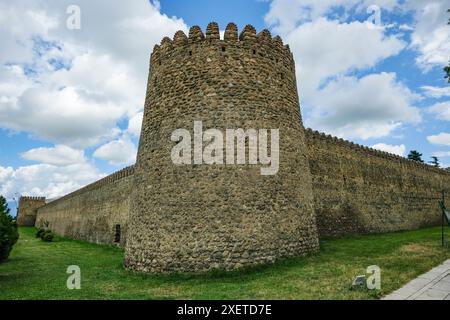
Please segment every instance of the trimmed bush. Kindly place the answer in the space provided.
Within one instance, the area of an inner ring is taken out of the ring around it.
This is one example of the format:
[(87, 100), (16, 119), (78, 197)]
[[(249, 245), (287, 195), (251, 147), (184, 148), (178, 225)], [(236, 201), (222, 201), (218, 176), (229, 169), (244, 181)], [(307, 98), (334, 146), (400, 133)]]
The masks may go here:
[(44, 234), (46, 230), (47, 229), (42, 228), (38, 228), (40, 229), (36, 232), (36, 238), (41, 238), (42, 240), (42, 237)]
[(49, 228), (49, 222), (47, 221), (42, 221), (40, 227), (36, 233), (36, 237), (46, 242), (52, 242), (55, 235), (54, 234)]
[(46, 230), (42, 228), (40, 228), (36, 233), (36, 238), (42, 238), (42, 237)]
[(46, 242), (52, 242), (54, 237), (54, 236), (53, 232), (52, 232), (48, 230), (46, 231), (42, 234), (42, 235), (41, 239)]
[(9, 213), (10, 211), (7, 204), (6, 199), (2, 196), (0, 196), (0, 262), (4, 261), (8, 258), (13, 246), (17, 241), (19, 237), (18, 231), (18, 227), (16, 222)]

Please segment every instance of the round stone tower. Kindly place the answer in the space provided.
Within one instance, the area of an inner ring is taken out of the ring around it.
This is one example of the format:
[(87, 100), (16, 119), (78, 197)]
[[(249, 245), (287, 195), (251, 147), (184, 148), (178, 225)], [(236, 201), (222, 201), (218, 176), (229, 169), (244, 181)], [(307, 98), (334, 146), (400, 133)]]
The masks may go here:
[[(318, 237), (314, 213), (311, 180), (296, 84), (294, 60), (289, 47), (278, 37), (272, 38), (269, 31), (265, 30), (257, 34), (253, 26), (247, 25), (239, 36), (236, 25), (230, 22), (221, 40), (217, 23), (209, 23), (205, 35), (198, 26), (190, 28), (189, 37), (179, 30), (172, 40), (166, 37), (152, 53), (143, 121), (131, 200), (130, 221), (125, 254), (125, 266), (131, 270), (147, 272), (199, 272), (216, 268), (228, 270), (273, 261), (281, 257), (305, 254), (318, 249)], [(227, 129), (243, 129), (246, 133), (259, 132), (257, 145), (249, 136), (240, 141), (245, 147), (245, 161), (239, 161), (238, 138), (226, 135)], [(217, 132), (223, 132), (224, 141), (214, 145), (224, 151), (221, 164), (218, 149), (211, 153), (216, 161), (207, 161), (201, 157), (210, 143), (219, 141)], [(184, 162), (175, 164), (172, 155), (182, 139), (192, 147), (183, 149)], [(262, 174), (262, 169), (271, 166), (260, 153), (250, 153), (264, 150), (274, 162), (277, 157), (280, 164), (269, 174)], [(178, 129), (191, 133), (192, 142), (173, 133)], [(207, 139), (207, 129), (215, 129), (215, 139)], [(265, 128), (267, 133), (267, 147), (261, 135)], [(279, 129), (279, 149), (272, 143), (277, 142), (276, 129)], [(230, 152), (228, 148), (236, 143), (236, 151)]]

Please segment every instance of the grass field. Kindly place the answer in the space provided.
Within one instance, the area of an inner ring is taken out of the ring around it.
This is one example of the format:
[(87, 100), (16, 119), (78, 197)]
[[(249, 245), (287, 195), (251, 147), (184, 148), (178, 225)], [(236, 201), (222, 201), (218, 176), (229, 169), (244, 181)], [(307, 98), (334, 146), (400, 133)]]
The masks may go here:
[[(227, 273), (216, 272), (200, 275), (146, 275), (131, 273), (122, 267), (123, 250), (117, 247), (93, 244), (61, 238), (57, 238), (55, 242), (46, 243), (34, 237), (35, 228), (21, 228), (19, 241), (14, 248), (8, 261), (0, 265), (0, 299), (376, 299), (400, 287), (412, 279), (442, 262), (450, 257), (450, 247), (442, 248), (440, 244), (440, 228), (430, 228), (413, 231), (325, 240), (321, 241), (321, 252), (309, 256), (282, 260), (274, 264)], [(351, 281), (356, 275), (364, 274), (368, 265), (378, 265), (381, 269), (381, 290), (370, 290), (364, 289), (350, 290)], [(78, 265), (81, 269), (81, 290), (67, 290), (66, 285), (67, 275), (66, 270), (69, 265)]]

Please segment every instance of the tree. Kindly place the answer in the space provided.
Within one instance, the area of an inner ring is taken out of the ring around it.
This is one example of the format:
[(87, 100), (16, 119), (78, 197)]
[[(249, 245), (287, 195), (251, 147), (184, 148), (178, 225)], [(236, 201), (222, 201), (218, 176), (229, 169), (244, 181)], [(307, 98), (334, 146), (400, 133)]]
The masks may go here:
[(6, 199), (2, 196), (0, 196), (0, 262), (1, 262), (7, 259), (11, 251), (13, 246), (17, 241), (19, 237), (17, 224), (10, 214), (9, 215), (10, 210), (8, 207)]
[[(445, 69), (443, 69), (446, 75), (445, 74), (445, 79), (447, 79), (450, 84), (450, 62), (449, 60), (449, 65), (445, 67), (443, 68)], [(450, 25), (450, 19), (449, 17), (448, 25)], [(448, 9), (447, 12), (450, 13), (450, 9)]]
[(419, 153), (419, 152), (415, 150), (411, 150), (408, 155), (408, 159), (419, 162), (423, 163), (424, 162), (421, 157), (422, 157), (422, 153)]
[(449, 66), (444, 67), (444, 69), (443, 69), (446, 74), (444, 78), (448, 80), (449, 84), (450, 82), (450, 63), (449, 61)]
[(433, 165), (435, 167), (439, 168), (440, 166), (439, 160), (438, 157), (434, 156), (431, 157), (432, 161), (429, 161), (429, 163)]

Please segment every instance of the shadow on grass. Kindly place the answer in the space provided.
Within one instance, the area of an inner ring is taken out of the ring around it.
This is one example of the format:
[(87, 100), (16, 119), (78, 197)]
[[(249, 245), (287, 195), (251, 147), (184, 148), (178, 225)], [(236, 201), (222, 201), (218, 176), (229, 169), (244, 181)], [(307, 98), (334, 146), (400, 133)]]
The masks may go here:
[[(347, 235), (336, 238), (325, 238), (320, 241), (320, 251), (302, 256), (282, 258), (273, 263), (269, 263), (253, 266), (249, 266), (230, 271), (226, 271), (221, 269), (214, 269), (207, 272), (197, 273), (193, 272), (189, 273), (145, 274), (128, 270), (121, 264), (116, 266), (119, 273), (123, 271), (127, 276), (131, 276), (136, 279), (149, 280), (160, 282), (164, 282), (179, 283), (187, 281), (209, 280), (234, 281), (238, 280), (245, 281), (249, 281), (265, 277), (265, 276), (301, 268), (312, 262), (322, 264), (326, 264), (332, 261), (345, 264), (351, 261), (359, 262), (359, 260), (376, 259), (398, 250), (400, 246), (409, 244), (417, 241), (417, 235), (429, 236), (428, 232), (419, 229), (414, 231), (399, 231), (390, 233), (363, 235)], [(61, 237), (57, 237), (57, 242), (65, 242), (77, 244), (85, 248), (91, 247), (107, 251), (109, 250), (119, 252), (123, 255), (123, 248), (112, 245), (97, 244)], [(377, 241), (378, 245), (374, 250), (373, 246), (373, 241)]]
[(149, 279), (174, 282), (182, 282), (190, 280), (225, 280), (234, 281), (238, 279), (247, 281), (252, 280), (272, 274), (286, 271), (290, 269), (299, 267), (306, 264), (308, 258), (318, 254), (316, 253), (298, 257), (282, 258), (273, 263), (269, 263), (253, 266), (248, 266), (233, 270), (228, 271), (221, 269), (215, 269), (205, 272), (196, 273), (194, 272), (186, 272), (184, 273), (178, 272), (162, 274), (147, 274), (131, 271), (124, 268), (128, 274), (143, 279)]

